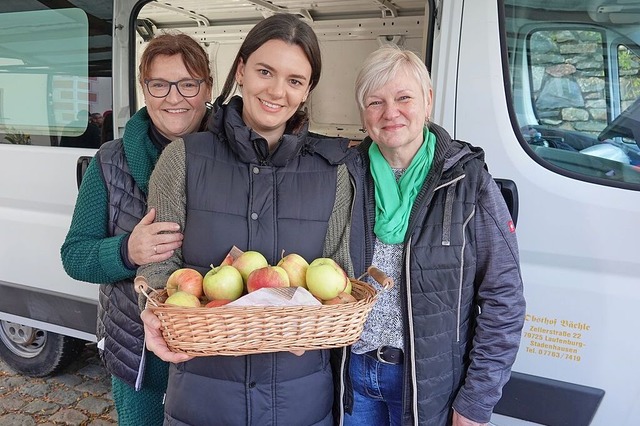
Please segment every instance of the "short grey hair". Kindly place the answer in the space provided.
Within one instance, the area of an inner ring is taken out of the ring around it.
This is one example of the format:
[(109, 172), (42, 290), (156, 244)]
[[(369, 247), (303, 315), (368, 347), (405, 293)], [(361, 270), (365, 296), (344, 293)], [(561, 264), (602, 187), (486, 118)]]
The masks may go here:
[(432, 85), (429, 73), (423, 61), (413, 52), (399, 47), (395, 45), (389, 44), (378, 49), (370, 54), (365, 60), (357, 76), (355, 84), (355, 95), (358, 106), (361, 113), (365, 110), (365, 98), (372, 92), (380, 88), (396, 77), (399, 71), (405, 69), (411, 75), (412, 75), (421, 86), (424, 98), (428, 100), (428, 94), (431, 89)]

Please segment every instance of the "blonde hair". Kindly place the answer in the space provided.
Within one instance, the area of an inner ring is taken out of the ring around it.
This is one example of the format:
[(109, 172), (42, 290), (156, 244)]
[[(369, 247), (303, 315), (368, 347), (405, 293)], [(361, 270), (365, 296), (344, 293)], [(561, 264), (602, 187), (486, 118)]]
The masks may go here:
[(416, 54), (411, 51), (403, 49), (395, 45), (388, 45), (380, 48), (370, 54), (365, 60), (357, 76), (355, 84), (355, 96), (360, 112), (364, 111), (365, 107), (365, 99), (371, 92), (380, 88), (396, 77), (400, 70), (406, 70), (421, 86), (424, 98), (427, 99), (432, 86), (430, 76), (425, 64)]

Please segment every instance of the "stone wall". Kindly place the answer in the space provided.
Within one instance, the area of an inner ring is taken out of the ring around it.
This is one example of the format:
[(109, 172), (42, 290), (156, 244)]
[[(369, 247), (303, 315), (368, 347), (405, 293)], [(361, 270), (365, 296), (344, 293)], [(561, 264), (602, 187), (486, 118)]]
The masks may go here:
[[(606, 53), (602, 43), (602, 33), (595, 31), (539, 31), (532, 36), (530, 41), (532, 84), (536, 111), (542, 124), (567, 130), (574, 130), (597, 136), (607, 125), (607, 104), (606, 100), (609, 96), (605, 78)], [(638, 57), (622, 45), (617, 52), (620, 69), (620, 87), (623, 111), (640, 96), (640, 66)]]

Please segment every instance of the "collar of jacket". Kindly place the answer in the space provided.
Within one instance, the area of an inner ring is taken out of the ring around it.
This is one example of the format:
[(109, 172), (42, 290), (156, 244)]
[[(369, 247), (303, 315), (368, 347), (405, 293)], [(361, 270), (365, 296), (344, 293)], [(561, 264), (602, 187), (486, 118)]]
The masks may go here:
[(300, 131), (293, 135), (287, 127), (278, 145), (273, 152), (269, 152), (268, 144), (266, 140), (246, 125), (242, 119), (242, 98), (234, 95), (225, 106), (220, 96), (214, 103), (214, 112), (208, 124), (208, 130), (215, 134), (218, 138), (228, 141), (231, 150), (244, 162), (280, 167), (286, 165), (289, 161), (297, 156), (305, 144), (308, 133), (308, 123), (305, 123)]
[[(444, 181), (454, 178), (464, 172), (464, 166), (467, 162), (477, 159), (484, 163), (484, 154), (482, 150), (465, 142), (453, 140), (446, 130), (431, 122), (428, 128), (436, 135), (436, 147), (431, 169), (426, 178), (422, 188), (415, 201), (411, 211), (409, 224), (405, 240), (405, 244), (416, 225), (416, 220), (421, 217), (420, 211), (425, 208), (430, 202), (436, 187)], [(373, 142), (368, 136), (357, 148), (363, 169), (365, 184), (368, 189), (368, 204), (372, 213), (375, 203), (372, 190), (373, 183), (369, 167), (368, 149)], [(373, 221), (373, 216), (368, 219)], [(373, 253), (366, 253), (367, 256)]]
[[(453, 168), (458, 167), (473, 159), (478, 159), (484, 162), (484, 152), (481, 148), (473, 146), (466, 142), (453, 140), (447, 131), (438, 125), (430, 122), (429, 129), (436, 136), (436, 147), (433, 160), (432, 169), (429, 173), (431, 175), (433, 170), (441, 170), (441, 174), (449, 171)], [(369, 164), (368, 149), (373, 142), (368, 135), (357, 148), (360, 154), (361, 159), (368, 170)]]

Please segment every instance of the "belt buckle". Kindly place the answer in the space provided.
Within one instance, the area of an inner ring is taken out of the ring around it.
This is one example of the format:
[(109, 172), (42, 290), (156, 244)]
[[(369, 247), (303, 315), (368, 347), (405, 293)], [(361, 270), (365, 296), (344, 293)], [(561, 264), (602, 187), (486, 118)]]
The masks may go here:
[(385, 346), (380, 346), (376, 351), (376, 357), (379, 362), (386, 364), (393, 364), (393, 363), (383, 359), (382, 354), (383, 349), (384, 351)]

